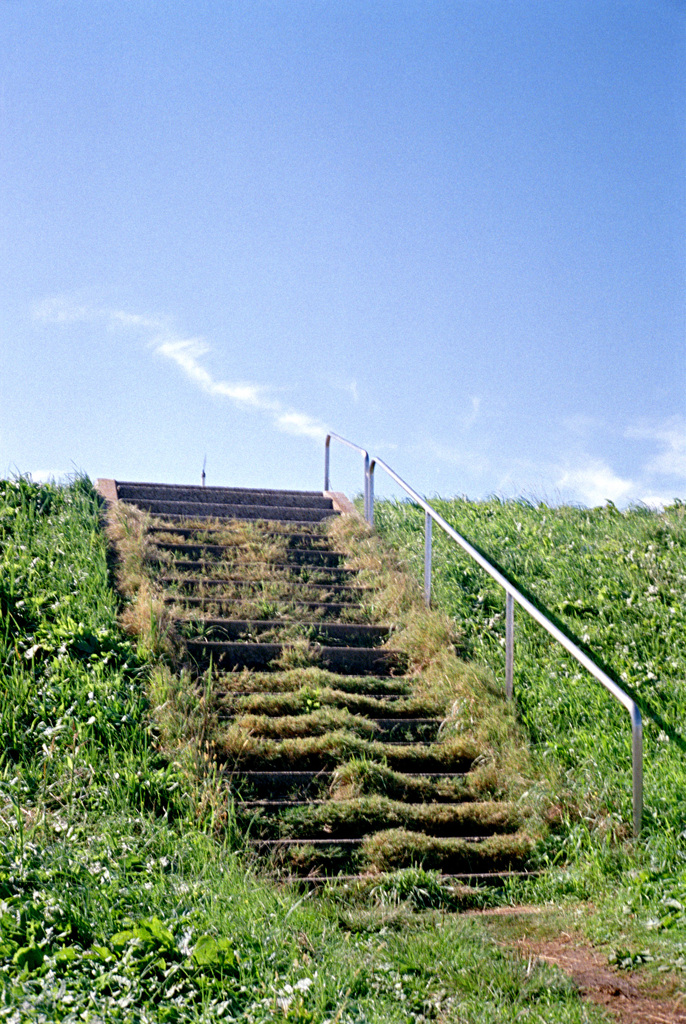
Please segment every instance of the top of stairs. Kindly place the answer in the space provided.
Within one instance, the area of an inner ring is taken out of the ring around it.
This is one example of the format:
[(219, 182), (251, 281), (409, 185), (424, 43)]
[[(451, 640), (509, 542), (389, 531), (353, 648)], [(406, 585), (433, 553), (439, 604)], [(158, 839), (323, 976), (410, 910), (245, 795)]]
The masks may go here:
[(151, 514), (175, 520), (182, 518), (225, 518), (276, 521), (306, 524), (319, 522), (339, 512), (341, 505), (338, 495), (314, 491), (214, 487), (121, 481), (101, 478), (97, 483), (98, 492), (108, 501), (123, 501)]

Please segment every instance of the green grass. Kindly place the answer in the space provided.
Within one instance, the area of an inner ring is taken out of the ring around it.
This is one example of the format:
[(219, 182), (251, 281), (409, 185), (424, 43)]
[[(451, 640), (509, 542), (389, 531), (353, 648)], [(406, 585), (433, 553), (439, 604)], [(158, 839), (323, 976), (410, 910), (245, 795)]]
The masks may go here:
[[(0, 1018), (12, 1022), (82, 1022), (289, 1021), (347, 1024), (441, 1020), (446, 1022), (537, 1021), (581, 1022), (605, 1019), (599, 1010), (584, 1007), (569, 982), (545, 965), (527, 963), (494, 946), (472, 923), (425, 908), (452, 906), (447, 889), (430, 873), (402, 872), (375, 896), (379, 911), (351, 927), (337, 899), (277, 888), (258, 875), (235, 825), (227, 794), (202, 748), (202, 701), (188, 689), (188, 681), (155, 662), (155, 644), (133, 640), (118, 627), (122, 607), (113, 590), (99, 502), (87, 479), (62, 488), (21, 480), (0, 482)], [(330, 685), (336, 679), (317, 669), (297, 669), (292, 674), (293, 685)], [(178, 732), (181, 713), (188, 714), (189, 735)]]
[[(559, 808), (560, 825), (549, 841), (548, 860), (573, 865), (526, 886), (514, 885), (511, 899), (593, 899), (600, 907), (598, 915), (586, 915), (591, 937), (619, 935), (633, 948), (672, 949), (663, 962), (683, 965), (686, 933), (686, 508), (679, 501), (662, 514), (640, 507), (621, 512), (611, 505), (593, 510), (496, 499), (481, 502), (432, 500), (432, 505), (455, 529), (481, 550), (546, 612), (559, 622), (639, 702), (645, 721), (645, 812), (641, 842), (631, 843), (631, 733), (628, 714), (524, 612), (516, 611), (515, 689), (517, 714), (531, 741), (533, 764), (548, 779), (546, 797)], [(470, 658), (492, 667), (504, 687), (504, 592), (438, 528), (434, 530), (433, 603), (454, 619), (461, 650)], [(374, 512), (380, 536), (401, 556), (418, 579), (423, 575), (423, 511), (409, 504), (378, 501)]]

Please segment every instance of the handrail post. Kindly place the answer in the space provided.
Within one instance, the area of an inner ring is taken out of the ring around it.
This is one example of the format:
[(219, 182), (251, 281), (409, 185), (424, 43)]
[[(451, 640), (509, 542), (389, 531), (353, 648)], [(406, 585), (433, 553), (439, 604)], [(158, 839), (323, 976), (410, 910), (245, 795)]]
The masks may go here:
[(327, 492), (330, 490), (330, 449), (331, 435), (327, 433), (325, 444), (325, 468), (324, 491)]
[(642, 716), (637, 705), (634, 702), (631, 710), (632, 730), (632, 771), (633, 793), (633, 836), (637, 839), (641, 831), (643, 807), (643, 737)]
[(369, 522), (369, 457), (368, 453), (365, 450), (364, 457), (364, 516), (367, 522)]
[(432, 517), (425, 511), (424, 579), (424, 596), (426, 608), (430, 607), (431, 601), (432, 569)]
[(514, 649), (514, 599), (512, 594), (506, 590), (506, 696), (508, 700), (513, 700)]
[(366, 518), (369, 525), (373, 528), (374, 524), (374, 471), (376, 463), (376, 459), (372, 459), (368, 467), (367, 477), (368, 485), (368, 511)]

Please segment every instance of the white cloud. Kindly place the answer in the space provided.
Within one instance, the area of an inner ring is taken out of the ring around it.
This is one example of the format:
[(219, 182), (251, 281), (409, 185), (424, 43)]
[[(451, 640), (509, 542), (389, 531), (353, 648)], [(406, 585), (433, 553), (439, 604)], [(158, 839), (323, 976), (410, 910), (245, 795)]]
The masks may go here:
[(583, 464), (563, 470), (554, 485), (561, 491), (571, 491), (580, 495), (585, 503), (591, 506), (602, 505), (608, 500), (617, 503), (627, 499), (637, 486), (633, 481), (621, 478), (604, 462), (597, 458), (588, 458)]
[(285, 432), (311, 437), (316, 440), (323, 441), (327, 432), (325, 427), (318, 421), (308, 415), (291, 410), (279, 414), (276, 419), (276, 425)]
[(672, 504), (674, 498), (661, 495), (645, 495), (639, 499), (641, 503), (649, 507), (662, 511), (668, 505)]
[[(238, 406), (252, 409), (270, 416), (276, 428), (293, 435), (310, 437), (322, 441), (327, 433), (325, 425), (305, 413), (289, 408), (270, 396), (263, 386), (250, 382), (215, 379), (201, 360), (211, 352), (211, 346), (201, 337), (181, 337), (163, 319), (121, 310), (73, 304), (67, 297), (56, 296), (45, 300), (34, 307), (34, 317), (44, 323), (63, 324), (82, 322), (102, 322), (108, 330), (134, 330), (148, 335), (148, 344), (156, 354), (173, 362), (193, 384), (212, 397), (227, 399)], [(357, 383), (351, 382), (356, 394)]]
[(641, 423), (626, 430), (626, 437), (652, 441), (659, 449), (656, 455), (647, 462), (644, 468), (647, 473), (678, 477), (686, 480), (686, 419), (678, 414), (658, 424)]
[(155, 352), (177, 364), (192, 381), (208, 394), (228, 398), (237, 403), (264, 409), (270, 411), (275, 411), (274, 404), (261, 397), (260, 389), (255, 384), (221, 381), (215, 380), (199, 360), (211, 351), (209, 345), (199, 338), (163, 338), (157, 337), (150, 343)]

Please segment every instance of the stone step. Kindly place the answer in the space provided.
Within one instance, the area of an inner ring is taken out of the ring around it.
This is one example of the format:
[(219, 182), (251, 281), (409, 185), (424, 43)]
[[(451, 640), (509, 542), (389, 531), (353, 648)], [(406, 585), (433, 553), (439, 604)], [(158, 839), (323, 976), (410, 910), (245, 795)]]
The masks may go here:
[(333, 510), (333, 501), (321, 492), (310, 491), (209, 487), (126, 482), (117, 482), (117, 495), (120, 500), (136, 503), (142, 500), (147, 501), (169, 503), (187, 503), (205, 505), (251, 506), (285, 508), (289, 507)]
[[(290, 549), (300, 550), (329, 551), (328, 539), (320, 523), (284, 523), (271, 522), (260, 527), (260, 536), (267, 539), (273, 539), (286, 545)], [(203, 538), (217, 534), (222, 538), (225, 531), (225, 525), (209, 520), (200, 526), (188, 526), (175, 523), (166, 525), (153, 521), (149, 528), (150, 535), (171, 534), (187, 538), (198, 543), (205, 543), (197, 540), (199, 533)], [(242, 538), (238, 544), (248, 544)], [(158, 541), (159, 546), (167, 542)], [(223, 542), (215, 546), (224, 547)]]
[[(266, 876), (287, 885), (304, 885), (315, 888), (325, 885), (331, 887), (342, 885), (348, 886), (352, 884), (364, 885), (372, 883), (375, 887), (381, 885), (386, 879), (392, 879), (395, 875), (384, 872), (373, 871), (365, 874), (346, 874), (324, 875), (320, 874), (300, 875), (267, 874)], [(445, 883), (457, 882), (469, 886), (484, 888), (488, 887), (501, 888), (512, 880), (538, 877), (543, 873), (539, 870), (509, 870), (511, 871), (447, 873), (438, 872), (438, 878)]]
[[(253, 673), (249, 678), (252, 693), (277, 692), (284, 694), (291, 694), (300, 690), (305, 686), (318, 687), (330, 687), (352, 695), (376, 696), (399, 693), (409, 698), (412, 694), (412, 687), (406, 677), (397, 676), (389, 677), (355, 676), (348, 674), (338, 674), (315, 667), (308, 670), (285, 670), (281, 672)], [(217, 679), (215, 692), (218, 698), (244, 689), (247, 680), (241, 676), (229, 674)]]
[(226, 744), (220, 734), (215, 746), (217, 758), (227, 771), (242, 774), (256, 771), (289, 772), (297, 765), (299, 770), (309, 772), (332, 771), (353, 756), (362, 757), (372, 761), (385, 762), (393, 771), (410, 775), (448, 772), (452, 778), (471, 771), (475, 754), (441, 750), (440, 744), (389, 744), (365, 738), (343, 730), (314, 737), (298, 737), (278, 740), (260, 737), (251, 737), (248, 731), (238, 729)]
[(178, 622), (202, 628), (203, 639), (230, 641), (248, 640), (261, 634), (296, 627), (302, 637), (312, 642), (328, 644), (332, 642), (349, 646), (370, 646), (383, 643), (390, 635), (389, 627), (373, 625), (335, 622), (319, 623), (279, 619), (273, 620), (236, 620), (221, 618), (194, 618), (177, 620)]
[(448, 874), (461, 874), (467, 876), (509, 874), (526, 868), (533, 844), (529, 837), (520, 833), (486, 836), (438, 837), (397, 828), (384, 832), (378, 832), (363, 838), (315, 839), (255, 841), (255, 848), (272, 856), (274, 863), (282, 873), (308, 875), (316, 873), (333, 875), (391, 871), (413, 866)]
[(273, 797), (277, 795), (297, 794), (303, 799), (313, 794), (327, 793), (333, 776), (333, 771), (275, 771), (253, 770), (255, 771), (225, 772), (230, 780), (232, 787), (240, 793), (246, 792)]
[[(285, 599), (269, 598), (270, 603), (274, 604), (277, 610), (283, 609), (284, 613), (290, 616), (295, 611), (299, 610), (307, 614), (321, 614), (323, 618), (339, 618), (357, 606), (352, 602), (342, 603), (295, 601), (287, 603)], [(236, 596), (224, 598), (220, 595), (211, 596), (167, 595), (162, 596), (165, 603), (201, 608), (208, 605), (215, 607), (235, 608)]]
[[(233, 714), (228, 710), (218, 709), (218, 721), (223, 722), (231, 721), (241, 728), (245, 727), (246, 720), (251, 723), (247, 727), (250, 732), (276, 740), (292, 738), (296, 735), (301, 737), (318, 736), (335, 727), (329, 724), (322, 728), (321, 714), (329, 714), (329, 723), (336, 709), (327, 706), (313, 710), (307, 709), (297, 714), (265, 715), (249, 710), (242, 710)], [(434, 718), (382, 717), (360, 714), (352, 714), (337, 728), (345, 728), (379, 742), (393, 746), (403, 746), (414, 743), (430, 744), (436, 740), (443, 720)], [(263, 720), (260, 728), (255, 724), (255, 720)]]
[(306, 713), (316, 701), (316, 706), (344, 708), (355, 714), (380, 717), (384, 714), (391, 715), (397, 720), (417, 718), (427, 703), (420, 700), (411, 700), (402, 693), (377, 695), (357, 694), (329, 688), (318, 688), (315, 692), (310, 686), (295, 692), (247, 692), (243, 693), (215, 692), (212, 697), (218, 706), (234, 714), (243, 713), (277, 715)]
[(360, 840), (365, 836), (400, 828), (410, 833), (448, 838), (460, 838), (470, 842), (476, 842), (496, 835), (505, 836), (518, 832), (522, 825), (522, 816), (513, 805), (494, 801), (429, 804), (416, 803), (410, 804), (375, 795), (343, 800), (327, 800), (278, 809), (273, 814), (265, 807), (246, 808), (242, 814), (238, 806), (237, 812), (255, 840), (317, 842)]
[(137, 497), (127, 499), (127, 503), (151, 514), (159, 516), (197, 519), (214, 518), (275, 521), (319, 522), (339, 514), (330, 507), (311, 507), (244, 504), (215, 503), (192, 501), (172, 501)]
[[(238, 544), (180, 543), (158, 541), (155, 546), (161, 551), (165, 551), (184, 556), (189, 560), (194, 559), (209, 564), (214, 564), (208, 556), (214, 556), (218, 559), (222, 559), (228, 563), (232, 560), (226, 557), (228, 553), (245, 550), (247, 545)], [(284, 553), (288, 566), (296, 565), (301, 566), (317, 566), (338, 568), (340, 562), (346, 558), (342, 553), (314, 548), (303, 548), (289, 547)]]
[[(172, 574), (158, 576), (158, 581), (166, 586), (174, 586), (184, 589), (199, 587), (222, 588), (229, 584), (236, 589), (257, 589), (263, 597), (271, 597), (270, 589), (279, 589), (295, 596), (300, 592), (309, 590), (335, 593), (339, 596), (348, 596), (359, 600), (361, 596), (369, 593), (371, 588), (364, 586), (344, 584), (302, 581), (298, 579), (276, 578), (265, 580), (252, 580), (239, 577), (186, 577)], [(228, 597), (231, 591), (227, 591)]]
[[(354, 575), (352, 571), (338, 566), (250, 561), (248, 564), (241, 562), (237, 564), (229, 560), (196, 560), (178, 559), (168, 562), (161, 558), (150, 563), (180, 572), (198, 573), (202, 579), (220, 579), (235, 580), (235, 571), (250, 569), (255, 578), (269, 582), (275, 579), (289, 578), (292, 573), (301, 583), (316, 582), (324, 584), (345, 581)], [(214, 575), (210, 576), (201, 575), (206, 571)]]
[(238, 800), (235, 807), (240, 810), (250, 810), (254, 808), (276, 811), (296, 807), (310, 807), (319, 806), (328, 802), (324, 799), (251, 799), (247, 800)]
[[(279, 643), (219, 642), (199, 640), (188, 640), (187, 645), (188, 653), (195, 662), (204, 666), (211, 661), (216, 668), (227, 672), (245, 668), (252, 669), (269, 669), (276, 660), (281, 658), (288, 645)], [(394, 671), (402, 671), (404, 658), (400, 652), (384, 649), (364, 647), (340, 647), (318, 646), (311, 651), (312, 663), (331, 671), (359, 675), (389, 675)]]
[[(306, 771), (271, 771), (257, 770), (253, 771), (225, 772), (233, 788), (239, 793), (250, 793), (258, 797), (268, 797), (272, 799), (288, 795), (292, 798), (297, 794), (300, 800), (307, 802), (307, 798), (315, 798), (328, 793), (335, 774), (332, 770)], [(408, 779), (420, 779), (433, 783), (448, 782), (467, 778), (468, 772), (443, 772), (423, 773), (408, 774)]]

